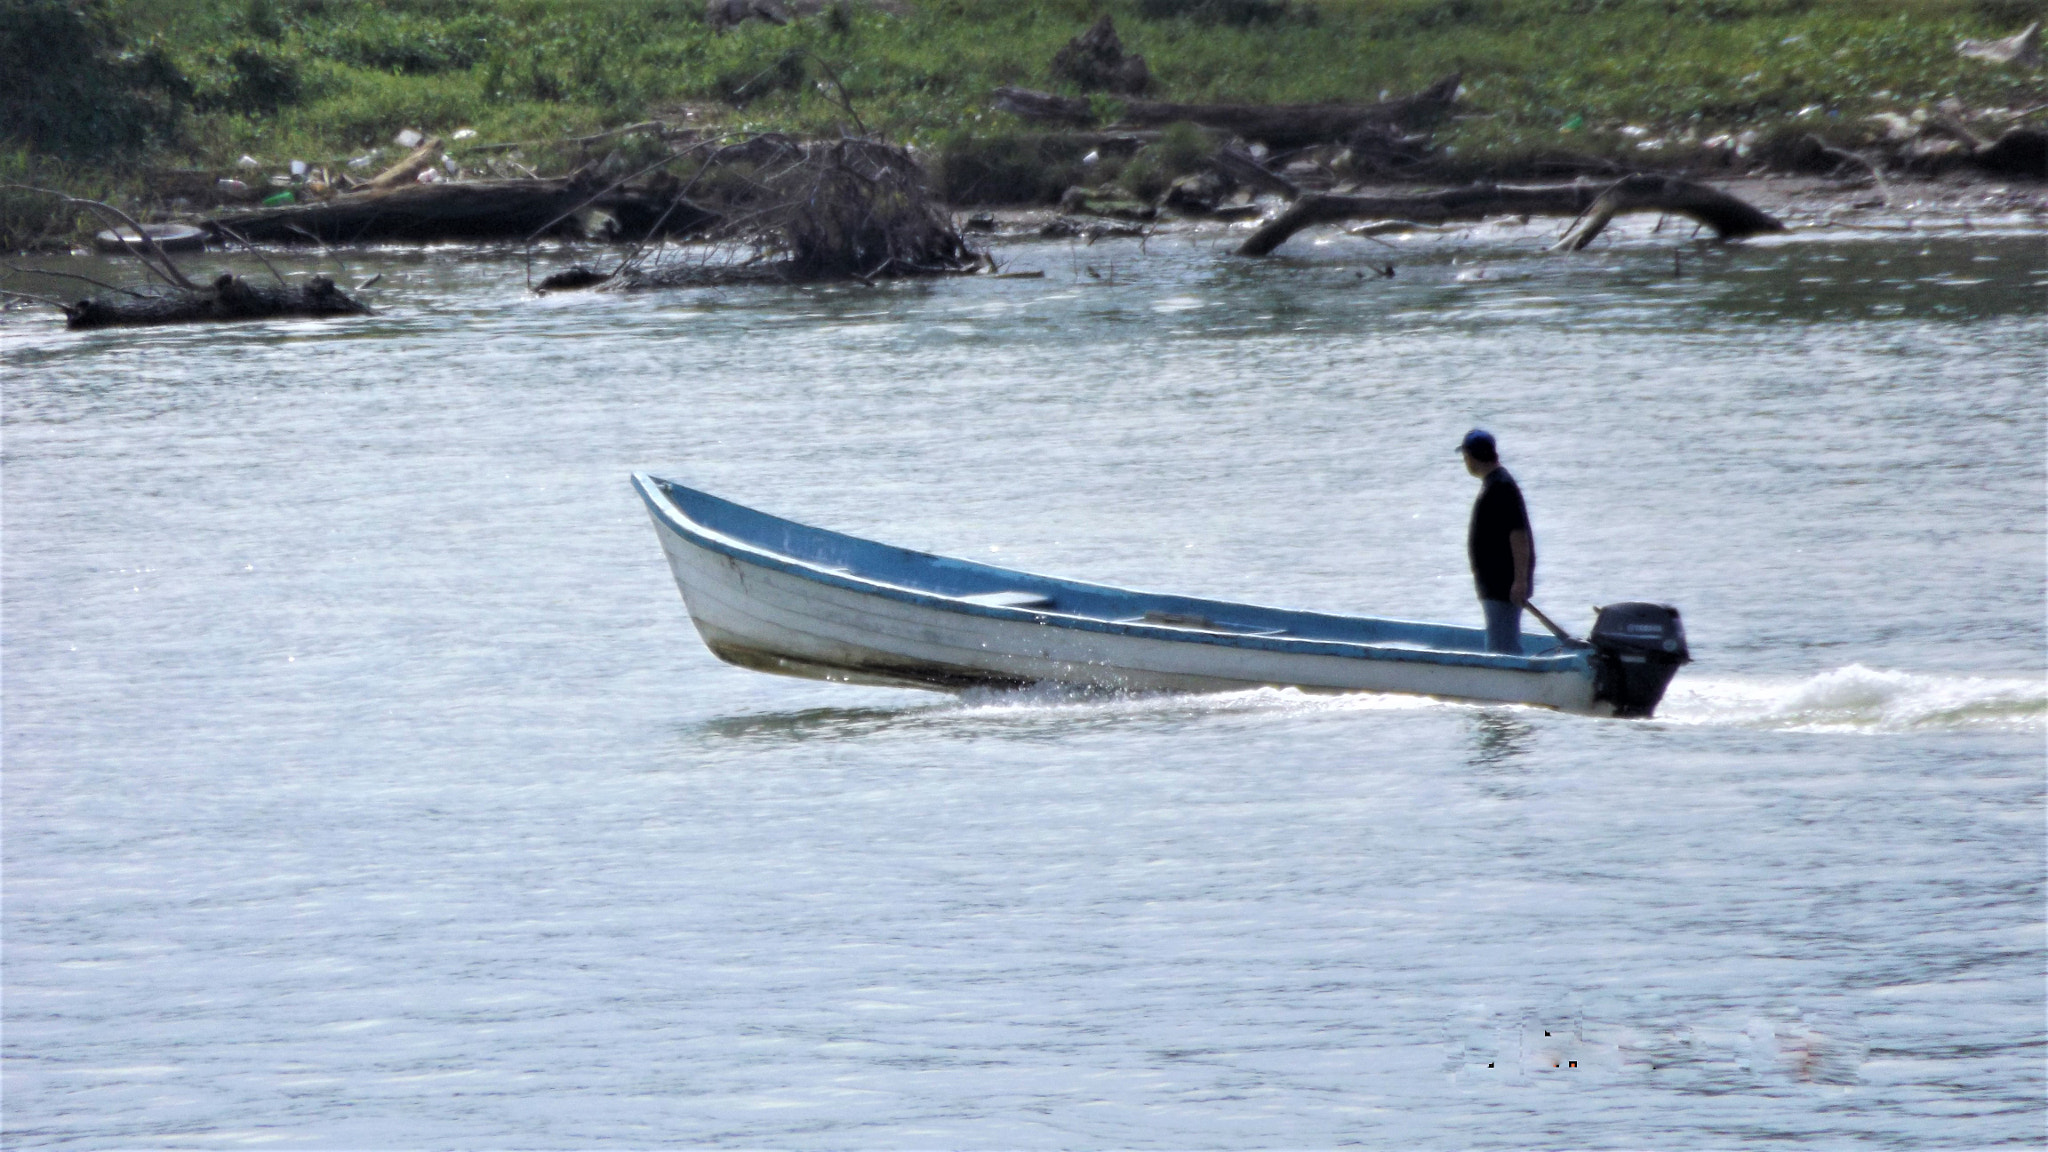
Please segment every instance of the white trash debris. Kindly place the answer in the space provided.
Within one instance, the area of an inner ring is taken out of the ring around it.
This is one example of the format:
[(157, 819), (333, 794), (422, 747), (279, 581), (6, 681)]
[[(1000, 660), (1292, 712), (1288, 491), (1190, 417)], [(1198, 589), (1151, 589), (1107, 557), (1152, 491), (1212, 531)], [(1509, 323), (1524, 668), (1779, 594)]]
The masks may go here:
[(409, 128), (403, 130), (394, 137), (394, 142), (400, 146), (409, 149), (414, 148), (422, 142), (424, 136), (418, 131)]
[(2039, 66), (2042, 62), (2039, 44), (2041, 23), (2036, 21), (2021, 32), (2000, 40), (1961, 40), (1957, 46), (1958, 55), (1998, 63), (2015, 63), (2030, 67)]
[(251, 169), (261, 167), (261, 163), (257, 159), (250, 155), (245, 154), (236, 162), (239, 167)]

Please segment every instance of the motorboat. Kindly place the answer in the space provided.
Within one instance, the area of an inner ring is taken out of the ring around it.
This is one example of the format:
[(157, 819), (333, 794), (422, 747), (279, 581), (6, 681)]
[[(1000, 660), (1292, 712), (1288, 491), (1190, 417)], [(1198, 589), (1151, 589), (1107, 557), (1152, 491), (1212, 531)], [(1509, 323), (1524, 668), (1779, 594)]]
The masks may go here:
[(1649, 717), (1688, 653), (1680, 613), (1668, 605), (1632, 602), (1603, 607), (1586, 639), (1524, 633), (1520, 653), (1487, 652), (1483, 628), (1287, 609), (1120, 588), (1022, 572), (893, 546), (790, 521), (644, 473), (633, 476), (694, 625), (712, 653), (731, 664), (766, 672), (841, 682), (945, 690), (1046, 685), (1112, 692), (1222, 692), (1277, 685), (1315, 692), (1378, 692), (1537, 706), (1590, 715)]

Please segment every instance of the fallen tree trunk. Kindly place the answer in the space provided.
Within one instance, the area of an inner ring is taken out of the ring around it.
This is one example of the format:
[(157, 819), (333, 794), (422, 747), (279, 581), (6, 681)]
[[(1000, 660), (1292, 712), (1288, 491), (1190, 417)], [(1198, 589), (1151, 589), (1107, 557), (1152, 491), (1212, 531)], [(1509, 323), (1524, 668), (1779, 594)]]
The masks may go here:
[(2035, 128), (2012, 128), (1997, 140), (1978, 150), (1972, 158), (1979, 166), (1996, 173), (2040, 180), (2048, 179), (2048, 132)]
[[(603, 185), (573, 178), (435, 183), (344, 195), (331, 200), (222, 216), (211, 222), (253, 242), (289, 244), (316, 242), (328, 244), (456, 240), (524, 240), (538, 233), (610, 232), (606, 238), (635, 239), (655, 233), (680, 236), (700, 229), (716, 219), (711, 212), (675, 202), (673, 194), (629, 187), (605, 191)], [(600, 213), (615, 226), (592, 226), (588, 212)]]
[[(1265, 256), (1298, 232), (1314, 225), (1352, 219), (1397, 219), (1431, 223), (1509, 215), (1579, 216), (1597, 208), (1601, 228), (1612, 215), (1650, 211), (1686, 216), (1712, 228), (1722, 240), (1785, 230), (1781, 222), (1741, 200), (1703, 184), (1677, 177), (1635, 174), (1613, 182), (1531, 187), (1482, 184), (1437, 193), (1387, 197), (1307, 195), (1253, 233), (1238, 249), (1238, 255)], [(1600, 229), (1588, 226), (1568, 241), (1575, 248), (1585, 246)]]
[[(1426, 127), (1442, 117), (1454, 104), (1461, 77), (1453, 73), (1415, 95), (1368, 105), (1328, 104), (1283, 105), (1185, 104), (1136, 100), (1124, 101), (1118, 123), (1135, 127), (1152, 127), (1187, 121), (1281, 149), (1360, 138), (1377, 138), (1394, 129)], [(1097, 118), (1091, 100), (1005, 86), (995, 90), (994, 108), (1026, 118), (1092, 126)]]
[(67, 327), (77, 329), (206, 321), (225, 321), (281, 317), (319, 317), (369, 313), (371, 309), (340, 290), (325, 276), (312, 276), (294, 288), (278, 276), (278, 288), (253, 285), (228, 273), (203, 286), (189, 278), (174, 262), (147, 226), (108, 204), (31, 186), (9, 185), (13, 188), (54, 196), (124, 226), (140, 243), (115, 237), (122, 247), (140, 259), (143, 267), (170, 289), (167, 293), (147, 294), (101, 282), (83, 274), (46, 269), (8, 269), (49, 277), (84, 281), (120, 294), (122, 298), (83, 299), (73, 303), (11, 291), (5, 294), (51, 304), (66, 313)]
[(62, 305), (68, 328), (77, 329), (213, 321), (228, 321), (288, 317), (326, 317), (370, 313), (370, 309), (335, 286), (327, 277), (315, 276), (296, 286), (271, 286), (249, 283), (237, 277), (223, 275), (197, 291), (106, 299), (89, 299)]

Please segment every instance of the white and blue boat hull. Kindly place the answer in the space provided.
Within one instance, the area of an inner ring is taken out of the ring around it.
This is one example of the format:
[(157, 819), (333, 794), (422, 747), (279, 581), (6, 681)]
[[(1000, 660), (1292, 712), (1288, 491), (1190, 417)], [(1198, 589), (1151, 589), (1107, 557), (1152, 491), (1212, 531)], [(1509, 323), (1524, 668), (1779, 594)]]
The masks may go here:
[(693, 622), (710, 650), (727, 662), (762, 671), (846, 682), (937, 689), (1049, 684), (1123, 692), (1217, 692), (1276, 685), (1321, 692), (1381, 692), (1534, 705), (1576, 712), (1611, 714), (1615, 707), (1596, 697), (1599, 653), (1529, 635), (1521, 655), (1486, 653), (1481, 629), (1293, 611), (1090, 585), (899, 549), (783, 520), (644, 474), (634, 476)]

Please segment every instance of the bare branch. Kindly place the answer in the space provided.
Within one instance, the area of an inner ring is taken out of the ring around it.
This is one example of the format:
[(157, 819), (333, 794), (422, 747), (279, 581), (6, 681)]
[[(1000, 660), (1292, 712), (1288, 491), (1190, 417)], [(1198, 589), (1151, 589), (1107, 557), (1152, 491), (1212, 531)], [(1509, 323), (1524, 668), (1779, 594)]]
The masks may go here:
[(110, 214), (119, 222), (129, 226), (155, 257), (153, 261), (139, 249), (117, 225), (114, 229), (115, 237), (129, 253), (134, 255), (152, 270), (161, 269), (159, 274), (175, 287), (188, 291), (198, 291), (198, 286), (186, 277), (156, 240), (140, 222), (113, 206), (94, 201), (72, 198), (72, 202), (83, 204), (96, 213)]
[(651, 173), (706, 146), (707, 140), (699, 143), (681, 152), (672, 152), (659, 160), (621, 178), (588, 197), (575, 207), (554, 217), (526, 237), (525, 243), (530, 246), (534, 241), (557, 225), (589, 207), (599, 199), (619, 189), (632, 180)]
[(838, 95), (837, 102), (852, 120), (858, 133), (863, 136), (868, 135), (868, 131), (854, 107), (848, 94), (836, 71), (824, 57), (812, 50), (806, 49), (805, 54), (816, 60), (832, 83)]
[(1817, 136), (1809, 134), (1807, 138), (1815, 144), (1823, 154), (1842, 162), (1858, 164), (1871, 172), (1880, 195), (1888, 208), (1891, 204), (1892, 196), (1880, 165), (1860, 154), (1831, 146)]
[[(74, 197), (60, 191), (29, 185), (0, 183), (0, 188), (8, 188), (55, 196), (67, 204), (83, 207), (106, 220), (109, 215), (116, 221), (113, 228), (116, 238), (126, 250), (143, 262), (144, 267), (174, 287), (191, 292), (198, 292), (200, 288), (185, 276), (141, 223), (119, 209), (99, 201)], [(162, 264), (161, 269), (135, 246), (120, 229), (123, 223), (153, 251)]]
[(0, 295), (41, 303), (56, 307), (69, 313), (72, 308), (63, 301), (54, 298), (7, 289), (0, 289)]
[(23, 268), (10, 263), (3, 266), (14, 272), (27, 275), (37, 275), (77, 280), (102, 288), (140, 299), (145, 298), (143, 294), (79, 274), (41, 269)]
[(285, 279), (271, 263), (253, 244), (234, 230), (216, 221), (215, 227), (230, 238), (241, 244), (268, 269), (281, 287), (289, 287)]

